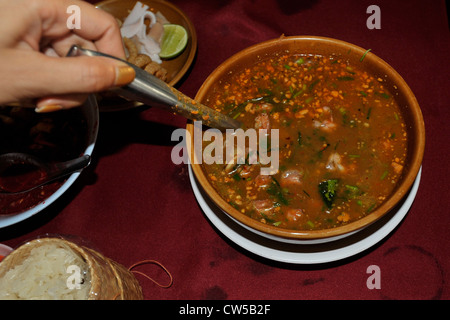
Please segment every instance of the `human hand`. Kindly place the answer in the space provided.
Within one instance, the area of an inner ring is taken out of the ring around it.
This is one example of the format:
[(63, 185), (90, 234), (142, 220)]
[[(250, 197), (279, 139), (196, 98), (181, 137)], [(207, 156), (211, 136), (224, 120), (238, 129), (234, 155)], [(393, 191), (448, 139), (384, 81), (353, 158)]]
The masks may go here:
[[(134, 70), (125, 64), (114, 59), (99, 57), (65, 57), (71, 46), (75, 44), (85, 48), (100, 51), (124, 59), (125, 55), (118, 24), (112, 16), (88, 3), (77, 0), (0, 0), (0, 26), (2, 33), (0, 40), (0, 69), (2, 73), (0, 80), (0, 104), (36, 99), (36, 112), (45, 112), (77, 106), (83, 103), (89, 93), (103, 91), (111, 87), (124, 85), (132, 81), (135, 75)], [(77, 5), (80, 9), (80, 29), (71, 29), (67, 27), (68, 14), (66, 9), (71, 5)]]

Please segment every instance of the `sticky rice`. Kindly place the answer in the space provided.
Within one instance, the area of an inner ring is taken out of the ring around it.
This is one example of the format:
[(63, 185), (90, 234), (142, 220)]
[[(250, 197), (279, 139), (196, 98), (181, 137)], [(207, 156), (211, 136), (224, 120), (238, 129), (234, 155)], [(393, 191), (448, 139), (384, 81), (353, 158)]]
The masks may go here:
[(4, 300), (9, 299), (14, 300), (18, 299), (29, 300), (84, 300), (88, 299), (91, 286), (90, 274), (88, 265), (84, 259), (70, 248), (64, 244), (46, 243), (32, 249), (27, 257), (6, 272), (0, 279), (0, 299)]

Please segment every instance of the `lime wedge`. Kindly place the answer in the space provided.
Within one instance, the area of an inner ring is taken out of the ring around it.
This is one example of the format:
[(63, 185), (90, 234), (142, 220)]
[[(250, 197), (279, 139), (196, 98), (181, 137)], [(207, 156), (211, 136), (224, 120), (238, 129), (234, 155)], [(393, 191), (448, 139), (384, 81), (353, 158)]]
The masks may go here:
[(159, 56), (163, 59), (168, 59), (173, 58), (180, 54), (186, 47), (188, 40), (188, 36), (187, 32), (184, 27), (174, 24), (164, 24), (164, 32), (163, 37), (161, 43), (161, 50)]

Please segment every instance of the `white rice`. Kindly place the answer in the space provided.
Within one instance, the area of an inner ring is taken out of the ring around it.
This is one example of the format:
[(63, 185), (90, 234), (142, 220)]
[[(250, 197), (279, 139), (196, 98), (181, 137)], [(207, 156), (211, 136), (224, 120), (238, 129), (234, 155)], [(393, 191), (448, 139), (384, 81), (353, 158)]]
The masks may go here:
[[(32, 249), (28, 257), (22, 261), (22, 263), (8, 270), (0, 280), (0, 299), (5, 300), (83, 300), (87, 299), (90, 291), (90, 275), (87, 263), (76, 253), (68, 247), (62, 246), (52, 243), (47, 243)], [(74, 266), (75, 274), (68, 266)], [(75, 272), (80, 271), (80, 278)]]

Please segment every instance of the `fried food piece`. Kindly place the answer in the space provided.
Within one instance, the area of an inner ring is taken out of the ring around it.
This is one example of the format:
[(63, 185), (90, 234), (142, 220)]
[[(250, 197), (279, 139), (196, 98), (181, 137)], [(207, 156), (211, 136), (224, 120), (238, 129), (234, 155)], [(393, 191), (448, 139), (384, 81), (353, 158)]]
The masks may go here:
[(133, 64), (164, 81), (167, 81), (168, 77), (167, 76), (167, 70), (157, 63), (153, 61), (148, 55), (139, 53), (139, 49), (134, 41), (130, 38), (124, 37), (123, 40), (126, 50), (127, 48), (128, 54), (127, 61)]
[(127, 49), (128, 53), (128, 57), (127, 58), (128, 62), (133, 63), (138, 54), (138, 49), (134, 41), (129, 38), (125, 37), (123, 37), (123, 41), (126, 49)]
[(155, 76), (164, 81), (168, 80), (167, 79), (167, 70), (162, 67), (158, 64), (155, 62), (153, 61), (148, 64), (147, 65), (144, 70), (149, 73)]
[(152, 62), (151, 58), (147, 55), (143, 54), (138, 54), (135, 58), (133, 62), (131, 62), (140, 68), (145, 68), (148, 64)]

